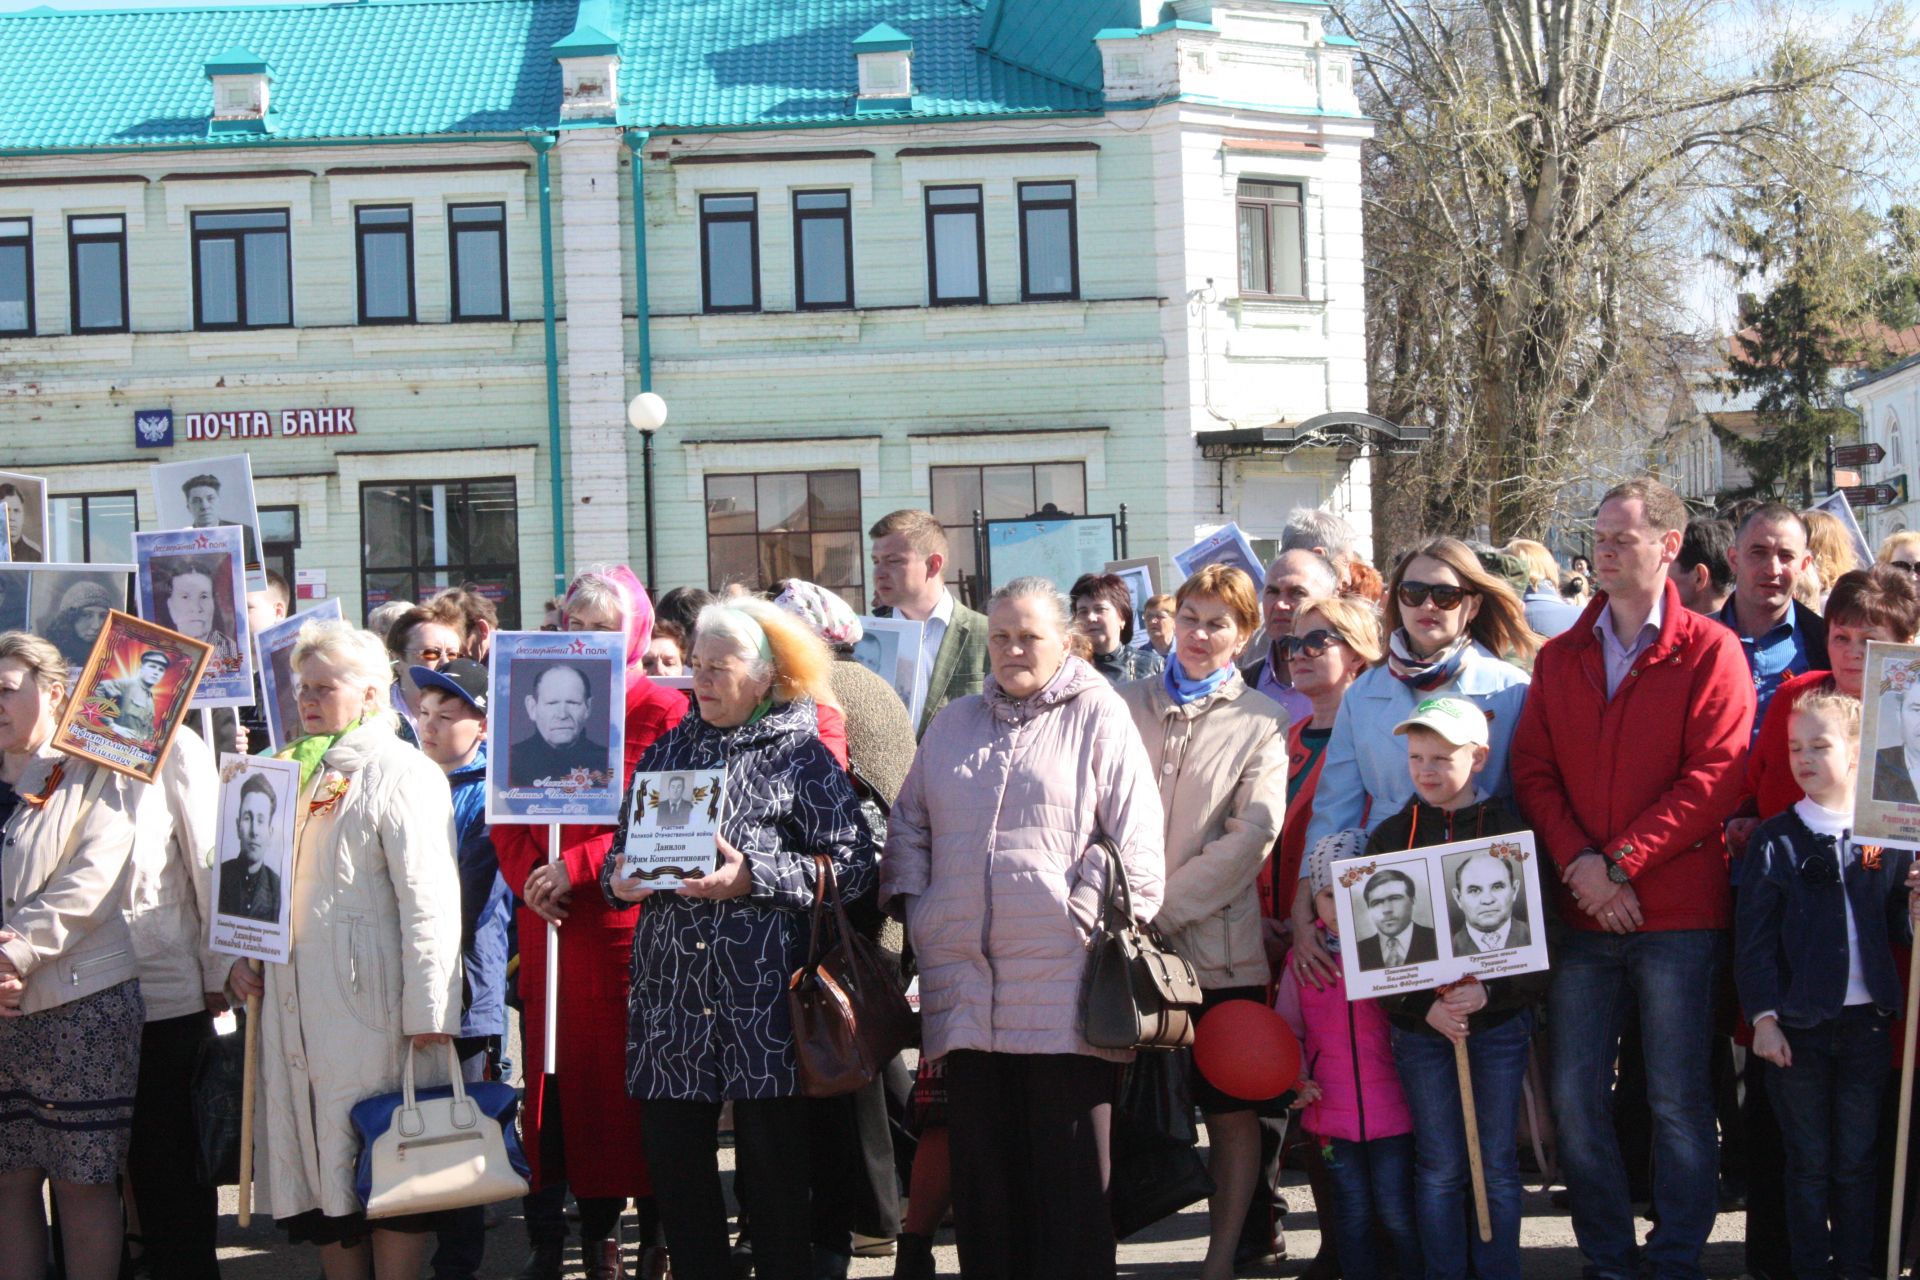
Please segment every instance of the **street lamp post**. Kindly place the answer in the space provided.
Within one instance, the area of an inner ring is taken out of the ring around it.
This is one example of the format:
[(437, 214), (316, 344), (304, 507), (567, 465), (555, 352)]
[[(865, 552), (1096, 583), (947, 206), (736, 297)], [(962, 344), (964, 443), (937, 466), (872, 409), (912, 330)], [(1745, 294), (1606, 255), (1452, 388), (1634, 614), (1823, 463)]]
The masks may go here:
[(643, 484), (645, 503), (645, 544), (646, 586), (650, 593), (658, 593), (655, 542), (655, 496), (653, 476), (653, 437), (667, 420), (668, 408), (663, 398), (652, 391), (644, 391), (634, 397), (628, 406), (627, 417), (630, 425), (641, 434), (643, 442)]

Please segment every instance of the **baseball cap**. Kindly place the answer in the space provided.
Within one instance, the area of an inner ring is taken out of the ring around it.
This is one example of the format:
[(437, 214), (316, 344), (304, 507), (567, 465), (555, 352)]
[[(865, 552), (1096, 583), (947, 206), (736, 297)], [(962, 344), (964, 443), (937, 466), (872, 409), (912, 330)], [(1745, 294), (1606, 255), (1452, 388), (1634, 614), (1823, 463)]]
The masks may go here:
[(456, 695), (484, 715), (488, 708), (488, 675), (486, 667), (480, 663), (469, 659), (454, 659), (437, 669), (425, 666), (412, 666), (408, 671), (416, 686), (423, 690), (434, 688)]
[(1472, 703), (1462, 699), (1443, 696), (1424, 700), (1417, 705), (1413, 715), (1395, 726), (1394, 733), (1401, 736), (1414, 726), (1422, 727), (1440, 735), (1455, 746), (1489, 746), (1490, 738), (1486, 714)]

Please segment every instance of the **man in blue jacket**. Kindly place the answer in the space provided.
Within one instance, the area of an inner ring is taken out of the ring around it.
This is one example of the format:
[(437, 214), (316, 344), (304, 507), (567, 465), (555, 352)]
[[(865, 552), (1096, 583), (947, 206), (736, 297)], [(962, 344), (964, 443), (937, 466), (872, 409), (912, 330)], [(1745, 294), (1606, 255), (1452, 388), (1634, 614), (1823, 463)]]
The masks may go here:
[[(438, 669), (417, 665), (409, 671), (421, 694), (416, 724), (422, 751), (446, 772), (452, 791), (456, 836), (456, 858), (461, 887), (463, 987), (462, 1020), (456, 1046), (467, 1080), (496, 1079), (506, 1030), (505, 989), (512, 907), (509, 892), (500, 873), (486, 818), (486, 749), (488, 676), (482, 663), (457, 658)], [(484, 1255), (484, 1209), (457, 1210), (455, 1225), (442, 1230), (432, 1267), (435, 1280), (473, 1280)]]

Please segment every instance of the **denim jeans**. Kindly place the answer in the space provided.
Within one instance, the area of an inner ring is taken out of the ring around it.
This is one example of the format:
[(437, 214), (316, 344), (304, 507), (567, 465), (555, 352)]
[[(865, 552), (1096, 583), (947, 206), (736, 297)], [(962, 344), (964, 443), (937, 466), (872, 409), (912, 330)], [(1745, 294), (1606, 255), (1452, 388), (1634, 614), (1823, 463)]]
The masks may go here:
[[(1710, 1068), (1715, 977), (1724, 956), (1727, 935), (1719, 930), (1655, 931), (1620, 935), (1569, 929), (1555, 959), (1549, 1001), (1553, 1105), (1576, 1237), (1587, 1260), (1588, 1280), (1700, 1280), (1699, 1259), (1717, 1213), (1717, 1136)], [(1653, 1116), (1653, 1206), (1656, 1223), (1643, 1252), (1638, 1248), (1626, 1174), (1613, 1124), (1612, 1091), (1624, 1011), (1635, 1000), (1642, 1026), (1648, 1103)]]
[(1517, 1122), (1534, 1020), (1529, 1009), (1486, 1031), (1470, 1035), (1467, 1042), (1493, 1240), (1481, 1242), (1472, 1201), (1470, 1168), (1454, 1043), (1434, 1033), (1392, 1030), (1394, 1057), (1413, 1119), (1415, 1134), (1415, 1213), (1427, 1280), (1519, 1280), (1522, 1274), (1519, 1242), (1522, 1190), (1517, 1158)]
[(1376, 1280), (1393, 1272), (1376, 1256), (1375, 1221), (1391, 1246), (1401, 1280), (1422, 1280), (1423, 1266), (1413, 1207), (1414, 1138), (1410, 1133), (1362, 1142), (1331, 1138), (1327, 1168), (1333, 1191), (1331, 1230), (1344, 1280)]
[(1873, 1274), (1875, 1189), (1874, 1151), (1884, 1086), (1891, 1069), (1888, 1034), (1890, 1019), (1868, 1004), (1847, 1007), (1839, 1016), (1810, 1028), (1784, 1028), (1791, 1053), (1791, 1066), (1784, 1069), (1766, 1064), (1766, 1085), (1786, 1143), (1786, 1216), (1793, 1271), (1802, 1280), (1863, 1280)]

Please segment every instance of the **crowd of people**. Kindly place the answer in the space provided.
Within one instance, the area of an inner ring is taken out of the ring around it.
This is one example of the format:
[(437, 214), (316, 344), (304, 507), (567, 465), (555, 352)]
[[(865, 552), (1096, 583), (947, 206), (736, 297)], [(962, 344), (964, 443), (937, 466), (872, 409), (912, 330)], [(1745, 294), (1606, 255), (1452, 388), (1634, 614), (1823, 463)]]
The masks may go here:
[[(864, 632), (856, 606), (813, 582), (653, 596), (625, 565), (583, 571), (546, 607), (543, 628), (623, 636), (625, 772), (719, 770), (728, 796), (712, 869), (666, 891), (620, 869), (628, 825), (535, 827), (487, 824), (490, 600), (469, 588), (302, 628), (292, 653), (300, 728), (278, 755), (299, 767), (287, 963), (232, 960), (207, 948), (212, 912), (258, 916), (280, 887), (212, 874), (221, 752), (267, 749), (252, 709), (180, 732), (154, 785), (103, 772), (48, 745), (73, 675), (57, 646), (21, 631), (0, 638), (0, 1280), (41, 1280), (54, 1253), (70, 1280), (216, 1277), (216, 1199), (186, 1094), (219, 1012), (257, 998), (256, 1201), (291, 1241), (316, 1244), (326, 1280), (470, 1280), (484, 1254), (485, 1209), (369, 1219), (355, 1191), (354, 1103), (395, 1089), (416, 1048), (421, 1079), (524, 1079), (520, 1134), (532, 1169), (521, 1280), (560, 1280), (571, 1224), (589, 1280), (626, 1280), (621, 1222), (632, 1207), (643, 1280), (844, 1277), (856, 1252), (892, 1251), (897, 1277), (934, 1276), (933, 1240), (949, 1211), (966, 1277), (1113, 1276), (1112, 1120), (1130, 1051), (1094, 1046), (1081, 1024), (1089, 942), (1117, 874), (1135, 913), (1193, 967), (1207, 1011), (1236, 1000), (1274, 1009), (1303, 1044), (1301, 1078), (1270, 1098), (1245, 1098), (1186, 1065), (1213, 1181), (1202, 1280), (1224, 1280), (1281, 1253), (1281, 1167), (1305, 1168), (1323, 1236), (1316, 1277), (1519, 1278), (1524, 1164), (1563, 1184), (1580, 1250), (1595, 1280), (1695, 1276), (1717, 1214), (1744, 1200), (1749, 1275), (1865, 1278), (1889, 1218), (1901, 979), (1920, 896), (1910, 854), (1855, 842), (1850, 812), (1864, 750), (1900, 781), (1920, 774), (1907, 746), (1860, 742), (1868, 642), (1911, 643), (1920, 631), (1920, 535), (1895, 534), (1865, 566), (1841, 525), (1773, 503), (1695, 519), (1672, 490), (1645, 478), (1614, 487), (1595, 512), (1590, 558), (1434, 536), (1375, 571), (1337, 516), (1295, 511), (1263, 580), (1215, 563), (1138, 605), (1120, 577), (1016, 578), (970, 609), (953, 590), (945, 531), (926, 511), (894, 511), (870, 528), (875, 611), (919, 622), (920, 720), (853, 653)], [(787, 991), (830, 876), (855, 926), (920, 999), (918, 1070), (897, 1059), (851, 1095), (805, 1096)], [(1530, 830), (1549, 881), (1541, 919), (1526, 913), (1509, 863), (1469, 856), (1449, 873), (1458, 926), (1398, 870), (1365, 881), (1366, 933), (1342, 940), (1334, 862)], [(1346, 965), (1387, 972), (1431, 960), (1442, 927), (1459, 955), (1546, 944), (1549, 969), (1349, 1000)], [(1470, 1080), (1488, 1230), (1478, 1228), (1459, 1062)], [(255, 630), (287, 616), (283, 581), (247, 599)], [(736, 1223), (719, 1169), (722, 1127), (732, 1130)], [(548, 1007), (547, 931), (558, 933), (558, 1003)]]

